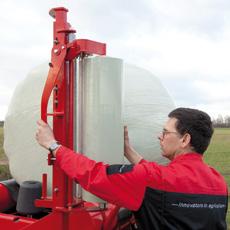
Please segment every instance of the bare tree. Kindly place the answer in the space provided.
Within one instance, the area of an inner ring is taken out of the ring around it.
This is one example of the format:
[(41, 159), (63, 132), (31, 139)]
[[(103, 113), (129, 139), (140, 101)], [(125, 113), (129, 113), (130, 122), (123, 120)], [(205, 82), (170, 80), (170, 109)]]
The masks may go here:
[(228, 127), (229, 129), (230, 125), (230, 116), (228, 115), (226, 115), (223, 119), (223, 117), (220, 113), (217, 118), (212, 119), (213, 127), (221, 128)]
[(224, 119), (224, 122), (226, 127), (230, 127), (230, 116), (228, 115), (226, 115)]

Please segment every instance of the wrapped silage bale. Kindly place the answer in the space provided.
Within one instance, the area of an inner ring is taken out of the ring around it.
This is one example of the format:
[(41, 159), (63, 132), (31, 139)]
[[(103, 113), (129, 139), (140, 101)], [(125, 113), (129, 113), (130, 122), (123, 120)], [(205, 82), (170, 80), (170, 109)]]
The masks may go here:
[(9, 166), (11, 174), (16, 180), (19, 183), (29, 180), (34, 180), (41, 181), (42, 173), (48, 173), (50, 179), (52, 168), (47, 166), (47, 150), (39, 147), (35, 139), (35, 134), (37, 126), (36, 122), (40, 117), (40, 108), (42, 92), (48, 72), (48, 65), (44, 64), (33, 69), (23, 81), (19, 83), (14, 92), (5, 118), (4, 127), (4, 150), (9, 160)]
[[(121, 82), (122, 91), (116, 90), (110, 92), (123, 92), (117, 98), (119, 101), (122, 113), (121, 119), (122, 125), (118, 124), (121, 134), (117, 139), (121, 147), (123, 143), (123, 124), (127, 125), (129, 129), (130, 139), (133, 145), (146, 159), (151, 160), (162, 161), (157, 135), (160, 132), (169, 112), (174, 108), (174, 104), (171, 98), (157, 77), (145, 70), (134, 65), (122, 64), (116, 58), (102, 57), (91, 57), (90, 61), (85, 60), (86, 64), (85, 68), (91, 68), (92, 77), (98, 66), (98, 61), (100, 64), (100, 68), (107, 71), (98, 70), (98, 80), (102, 73), (104, 82), (107, 74), (109, 80), (109, 69), (113, 66), (119, 68), (116, 74), (123, 79)], [(11, 100), (5, 120), (4, 129), (4, 150), (9, 159), (10, 172), (17, 182), (21, 183), (26, 180), (36, 180), (41, 181), (41, 177), (42, 173), (48, 173), (48, 188), (51, 189), (51, 167), (47, 165), (47, 151), (38, 145), (35, 139), (36, 126), (36, 122), (40, 117), (40, 105), (42, 92), (48, 72), (48, 64), (43, 64), (32, 70), (28, 75), (17, 87)], [(110, 163), (118, 163), (118, 159), (123, 163), (123, 148), (119, 147), (118, 157), (113, 162), (108, 151), (107, 156), (95, 156), (93, 151), (88, 152), (84, 152), (84, 154), (99, 161), (104, 161)], [(85, 108), (90, 119), (96, 115), (89, 114), (95, 111), (91, 107)], [(108, 89), (114, 87), (113, 81), (108, 82)], [(110, 110), (106, 115), (109, 121), (109, 116), (115, 116)], [(108, 145), (108, 137), (103, 144), (103, 137), (101, 144)], [(84, 149), (89, 149), (87, 145), (87, 140), (84, 143)], [(88, 143), (92, 146), (96, 146), (98, 143)], [(97, 141), (97, 138), (92, 138), (91, 141)], [(92, 131), (92, 126), (87, 128)], [(113, 97), (114, 101), (117, 97)]]
[(168, 113), (175, 108), (175, 106), (172, 100), (167, 91), (162, 84), (159, 79), (150, 72), (142, 68), (137, 67), (133, 65), (126, 64), (124, 70), (124, 101), (123, 105), (124, 115), (124, 123), (128, 126), (129, 134), (130, 139), (133, 146), (145, 159), (152, 161), (156, 161), (160, 163), (166, 162), (166, 159), (161, 156), (161, 152), (158, 137), (163, 128), (163, 126), (167, 118)]

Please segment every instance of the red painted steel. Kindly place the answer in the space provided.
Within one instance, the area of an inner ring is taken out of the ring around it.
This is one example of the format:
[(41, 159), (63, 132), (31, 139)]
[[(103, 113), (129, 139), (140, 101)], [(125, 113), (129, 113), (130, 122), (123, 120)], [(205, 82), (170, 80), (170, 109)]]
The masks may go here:
[[(54, 8), (50, 11), (50, 15), (55, 19), (53, 25), (53, 47), (51, 51), (51, 60), (49, 72), (43, 92), (41, 102), (41, 117), (46, 123), (48, 115), (53, 117), (53, 128), (56, 139), (62, 144), (73, 149), (74, 139), (73, 127), (74, 127), (74, 108), (75, 66), (74, 60), (80, 55), (82, 56), (95, 54), (102, 55), (106, 55), (106, 44), (84, 39), (79, 39), (69, 42), (69, 34), (75, 32), (67, 21), (67, 9), (62, 7), (58, 8)], [(78, 202), (76, 198), (73, 194), (73, 181), (66, 176), (56, 163), (55, 159), (49, 153), (48, 158), (48, 164), (53, 166), (52, 189), (52, 196), (47, 198), (47, 175), (43, 174), (42, 178), (43, 186), (41, 199), (34, 202), (37, 207), (44, 207), (51, 210), (49, 214), (39, 219), (30, 218), (8, 214), (0, 213), (0, 229), (5, 229), (14, 230), (18, 229), (33, 230), (47, 229), (62, 230), (74, 230), (79, 229), (90, 230), (105, 229), (103, 230), (117, 229), (131, 229), (130, 225), (134, 220), (130, 219), (121, 225), (117, 224), (117, 216), (119, 207), (111, 204), (105, 209), (99, 209), (98, 204), (82, 201)], [(53, 92), (53, 111), (48, 113), (47, 109), (49, 99)]]
[(42, 191), (42, 197), (40, 198), (45, 199), (47, 198), (47, 174), (45, 173), (43, 174), (42, 175), (42, 186), (43, 184)]
[(15, 202), (12, 199), (10, 195), (10, 193), (8, 189), (5, 185), (1, 184), (0, 185), (0, 212), (2, 212), (9, 209), (13, 206), (14, 206)]
[[(68, 99), (68, 115), (67, 122), (69, 122), (67, 126), (68, 127), (68, 133), (67, 146), (68, 146), (73, 149), (74, 149), (74, 109), (75, 111), (74, 104), (74, 91), (76, 82), (75, 79), (75, 61), (70, 59), (69, 64), (68, 80), (69, 84)], [(73, 198), (73, 187), (75, 183), (69, 178), (68, 179), (67, 183), (68, 185), (67, 204), (68, 208), (72, 206), (74, 201)]]
[(106, 44), (89, 40), (87, 39), (76, 39), (67, 46), (69, 49), (66, 59), (69, 60), (70, 60), (77, 56), (81, 53), (88, 55), (92, 54), (105, 55), (106, 53)]

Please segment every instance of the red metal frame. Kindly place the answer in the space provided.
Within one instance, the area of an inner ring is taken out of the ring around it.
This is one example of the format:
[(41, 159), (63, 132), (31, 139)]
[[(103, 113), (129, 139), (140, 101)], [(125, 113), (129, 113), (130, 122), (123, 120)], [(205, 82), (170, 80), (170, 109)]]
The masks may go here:
[[(53, 116), (53, 128), (56, 139), (62, 144), (73, 149), (73, 129), (74, 119), (73, 115), (74, 107), (74, 87), (75, 81), (74, 77), (75, 67), (74, 60), (80, 55), (84, 56), (93, 54), (102, 55), (106, 55), (106, 44), (84, 39), (79, 39), (69, 42), (69, 34), (75, 32), (67, 21), (67, 14), (68, 10), (62, 7), (58, 8), (54, 8), (50, 11), (50, 15), (55, 19), (53, 26), (53, 47), (51, 53), (51, 59), (50, 68), (42, 96), (41, 105), (41, 118), (47, 123), (47, 116)], [(73, 194), (73, 181), (66, 176), (56, 163), (56, 162), (49, 153), (48, 158), (48, 164), (53, 166), (52, 191), (52, 196), (47, 198), (47, 175), (43, 173), (42, 180), (42, 195), (41, 199), (35, 202), (36, 206), (48, 208), (52, 211), (44, 217), (39, 219), (29, 218), (11, 214), (0, 214), (0, 228), (13, 230), (20, 229), (36, 230), (45, 229), (65, 230), (84, 229), (84, 230), (91, 229), (112, 229), (113, 225), (117, 229), (131, 229), (130, 224), (135, 222), (132, 218), (121, 225), (117, 225), (117, 215), (119, 207), (108, 203), (107, 209), (102, 210), (98, 209), (98, 204), (82, 201), (78, 201)], [(53, 112), (48, 114), (47, 110), (48, 102), (53, 91)]]

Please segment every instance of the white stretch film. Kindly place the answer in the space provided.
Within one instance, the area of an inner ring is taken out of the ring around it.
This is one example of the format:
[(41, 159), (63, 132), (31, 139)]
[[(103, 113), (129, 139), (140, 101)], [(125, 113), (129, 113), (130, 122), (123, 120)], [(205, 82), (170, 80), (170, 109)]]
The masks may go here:
[[(4, 129), (4, 149), (9, 161), (11, 175), (15, 178), (18, 183), (28, 180), (36, 180), (41, 181), (42, 173), (47, 173), (51, 175), (51, 167), (48, 167), (47, 162), (47, 151), (39, 146), (35, 139), (35, 134), (37, 126), (36, 122), (40, 117), (40, 110), (42, 90), (48, 73), (48, 63), (33, 69), (23, 81), (17, 86), (10, 103), (7, 114), (5, 118)], [(48, 180), (50, 181), (50, 175)]]
[(104, 57), (96, 57), (94, 58), (88, 58), (84, 60), (83, 81), (83, 99), (82, 122), (82, 149), (83, 153), (97, 161), (103, 161), (110, 164), (122, 163), (123, 159), (123, 134), (122, 111), (122, 100), (121, 96), (122, 92), (122, 61), (119, 59)]
[[(82, 89), (82, 119), (81, 121), (82, 133), (80, 129), (82, 144), (81, 149), (84, 154), (97, 161), (103, 161), (110, 164), (116, 164), (123, 163), (123, 134), (122, 111), (122, 60), (120, 59), (105, 57), (95, 57), (93, 58), (85, 58), (80, 65), (84, 68), (79, 74), (82, 79), (80, 82)], [(87, 192), (83, 192), (83, 199), (90, 201), (101, 201)]]
[(124, 70), (124, 122), (128, 127), (130, 140), (136, 150), (141, 153), (144, 158), (151, 161), (165, 162), (167, 160), (161, 156), (161, 152), (159, 144), (157, 137), (162, 130), (165, 121), (169, 112), (175, 108), (174, 104), (172, 100), (163, 86), (157, 77), (156, 77), (150, 72), (142, 68), (137, 67), (133, 65), (126, 64)]
[[(38, 145), (35, 140), (36, 120), (40, 118), (40, 105), (42, 92), (48, 71), (48, 64), (44, 64), (32, 70), (24, 80), (17, 87), (12, 98), (5, 120), (4, 131), (4, 148), (9, 160), (10, 170), (13, 177), (20, 183), (26, 180), (36, 180), (41, 181), (42, 173), (48, 172), (48, 188), (51, 189), (51, 167), (47, 165), (47, 151)], [(112, 110), (109, 106), (116, 99), (120, 99), (121, 95), (117, 87), (119, 80), (115, 75), (119, 76), (121, 69), (121, 60), (105, 57), (97, 57), (95, 58), (88, 58), (83, 66), (89, 65), (84, 71), (86, 77), (83, 83), (88, 85), (84, 97), (83, 109), (84, 117), (88, 122), (83, 121), (82, 144), (82, 148), (87, 155), (97, 160), (102, 156), (95, 155), (94, 148), (103, 149), (109, 157), (105, 159), (108, 163), (122, 163), (122, 159), (118, 162), (113, 158), (116, 154), (113, 145), (120, 152), (120, 144), (115, 144), (123, 140), (123, 131), (121, 126), (114, 127), (116, 138), (113, 134), (113, 130), (105, 137), (100, 137), (103, 131), (108, 129), (108, 125), (113, 117), (117, 122), (121, 110), (115, 106)], [(156, 137), (162, 128), (163, 123), (169, 111), (174, 108), (172, 100), (158, 79), (148, 71), (131, 65), (123, 64), (123, 84), (123, 116), (124, 124), (128, 124), (131, 142), (138, 151), (144, 154), (146, 159), (161, 161), (159, 146)], [(110, 76), (115, 88), (110, 89), (107, 85), (107, 81)], [(96, 97), (100, 93), (102, 106), (97, 107)], [(118, 96), (109, 97), (105, 96), (109, 94), (109, 90)], [(112, 61), (117, 68), (119, 69), (114, 69), (111, 65)], [(122, 130), (120, 136), (116, 135)], [(101, 73), (105, 78), (101, 79)], [(107, 79), (105, 73), (109, 74)], [(93, 94), (91, 91), (98, 92)], [(88, 109), (84, 108), (87, 104)], [(89, 77), (94, 74), (93, 78)], [(103, 80), (103, 84), (99, 81)]]

